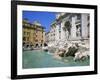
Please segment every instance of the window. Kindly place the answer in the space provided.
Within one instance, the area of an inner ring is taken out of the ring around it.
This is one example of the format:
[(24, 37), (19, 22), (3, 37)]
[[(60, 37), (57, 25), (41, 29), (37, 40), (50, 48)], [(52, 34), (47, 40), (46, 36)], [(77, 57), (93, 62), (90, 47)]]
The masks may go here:
[(38, 42), (37, 38), (35, 41)]
[(37, 35), (36, 36), (37, 38)]
[(26, 37), (23, 37), (23, 41), (26, 41)]
[(43, 39), (43, 34), (42, 37)]
[(25, 32), (22, 34), (25, 35), (27, 33)]
[(43, 42), (43, 40), (40, 41)]
[(31, 32), (27, 32), (27, 35), (31, 34), (29, 33)]
[(29, 37), (27, 37), (27, 41), (29, 41)]

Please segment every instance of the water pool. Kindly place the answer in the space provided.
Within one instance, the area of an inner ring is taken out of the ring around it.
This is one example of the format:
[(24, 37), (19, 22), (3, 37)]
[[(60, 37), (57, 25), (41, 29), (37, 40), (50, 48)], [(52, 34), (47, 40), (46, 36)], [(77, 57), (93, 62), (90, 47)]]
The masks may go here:
[[(87, 59), (83, 61), (79, 61), (75, 62), (73, 59), (73, 57), (67, 57), (61, 60), (57, 59), (55, 59), (51, 53), (39, 50), (34, 50), (32, 51), (23, 51), (22, 61), (22, 65), (24, 69), (33, 68), (40, 68), (55, 67), (66, 67), (71, 66), (69, 67), (76, 66), (89, 66), (89, 61), (91, 60)], [(69, 61), (66, 61), (67, 60)]]

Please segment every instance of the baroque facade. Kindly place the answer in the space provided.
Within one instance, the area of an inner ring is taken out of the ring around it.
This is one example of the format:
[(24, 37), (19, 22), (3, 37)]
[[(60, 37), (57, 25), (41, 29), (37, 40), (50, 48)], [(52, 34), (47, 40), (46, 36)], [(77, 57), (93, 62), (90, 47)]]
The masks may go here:
[(36, 21), (33, 23), (31, 25), (31, 22), (30, 24), (28, 20), (23, 20), (23, 46), (27, 46), (28, 47), (29, 46), (38, 47), (43, 45), (45, 41), (45, 34), (44, 27), (42, 27), (40, 23)]
[(83, 42), (88, 42), (89, 44), (89, 35), (90, 21), (89, 22), (90, 18), (89, 14), (87, 14), (81, 13), (83, 14), (77, 13), (57, 13), (56, 18), (56, 20), (51, 24), (51, 28), (48, 35), (49, 35), (49, 43), (47, 44), (51, 44), (54, 45), (61, 42), (66, 43), (69, 41), (70, 43), (70, 41), (73, 42), (80, 42), (81, 40), (81, 42), (85, 41)]

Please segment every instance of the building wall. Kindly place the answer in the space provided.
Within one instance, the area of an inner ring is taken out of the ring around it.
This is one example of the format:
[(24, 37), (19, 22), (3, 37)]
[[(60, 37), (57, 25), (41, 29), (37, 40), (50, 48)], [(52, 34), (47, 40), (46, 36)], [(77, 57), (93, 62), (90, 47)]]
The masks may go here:
[[(89, 40), (89, 26), (90, 28), (89, 22), (89, 18), (88, 20), (89, 14), (82, 14), (70, 13), (69, 15), (69, 13), (65, 16), (62, 18), (61, 18), (59, 17), (65, 15), (67, 13), (60, 13), (62, 14), (58, 13), (56, 16), (56, 19), (57, 17), (58, 21), (55, 21), (55, 28), (51, 28), (50, 31), (49, 36), (50, 34), (49, 39), (49, 43), (53, 44), (55, 43), (53, 42), (58, 43), (61, 41), (76, 41), (87, 40), (85, 39)], [(66, 20), (67, 21), (69, 21), (71, 25), (71, 29), (70, 30), (71, 34), (69, 36), (67, 29), (65, 32), (63, 28), (64, 27), (65, 27)], [(55, 30), (55, 36), (50, 36), (54, 33), (52, 31)], [(53, 40), (52, 42), (52, 38), (56, 38)], [(59, 18), (61, 19), (59, 21)], [(50, 26), (53, 27), (53, 26), (54, 25)]]
[(32, 46), (35, 42), (35, 35), (33, 35), (34, 33), (34, 29), (24, 28), (23, 29), (23, 42), (27, 43), (28, 44), (32, 44)]
[(36, 30), (36, 36), (35, 43), (40, 45), (44, 43), (44, 38), (46, 37), (43, 36), (44, 34), (41, 28), (40, 30)]
[(25, 21), (24, 23), (23, 21), (23, 42), (27, 44), (25, 45), (31, 45), (35, 47), (38, 43), (38, 46), (41, 46), (42, 43), (42, 46), (45, 42), (45, 32), (43, 27), (41, 26), (35, 25), (37, 24), (31, 24), (27, 22), (29, 21)]
[(87, 37), (88, 39), (88, 33), (89, 35), (88, 28), (88, 15), (84, 14), (82, 14), (82, 19), (81, 17), (82, 21), (81, 19), (82, 25), (82, 38), (86, 39)]
[(45, 33), (45, 42), (48, 43), (49, 43), (49, 32)]

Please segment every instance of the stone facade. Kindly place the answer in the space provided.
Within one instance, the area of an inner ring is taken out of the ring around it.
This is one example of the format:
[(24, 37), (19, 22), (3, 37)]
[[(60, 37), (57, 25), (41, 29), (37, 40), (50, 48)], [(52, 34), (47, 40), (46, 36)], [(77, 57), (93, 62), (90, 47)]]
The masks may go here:
[[(50, 33), (48, 33), (52, 36), (51, 37), (49, 36), (50, 42), (49, 40), (49, 43), (51, 43), (55, 45), (56, 44), (60, 42), (65, 42), (67, 43), (68, 41), (75, 42), (88, 41), (89, 43), (89, 29), (90, 25), (88, 24), (90, 24), (89, 19), (89, 14), (87, 14), (81, 13), (83, 14), (75, 13), (59, 13), (56, 15), (56, 19), (51, 26)], [(70, 25), (70, 27), (68, 26), (65, 25)], [(52, 39), (50, 39), (50, 38), (54, 38)]]

